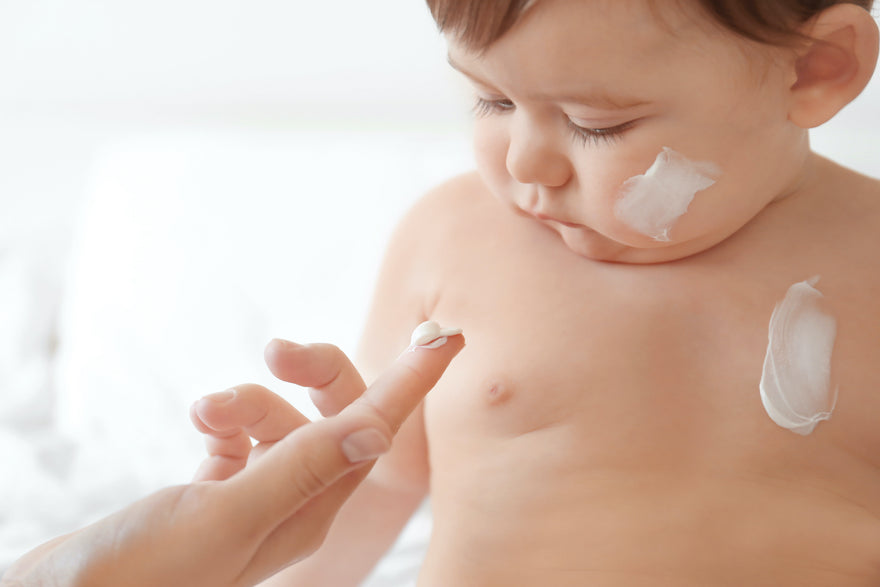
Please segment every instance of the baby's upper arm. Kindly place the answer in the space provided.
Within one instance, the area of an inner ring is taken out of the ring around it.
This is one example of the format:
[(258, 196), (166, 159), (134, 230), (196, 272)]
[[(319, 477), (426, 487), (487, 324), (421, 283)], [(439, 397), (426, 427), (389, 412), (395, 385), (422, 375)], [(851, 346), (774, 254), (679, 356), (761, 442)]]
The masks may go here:
[(423, 196), (404, 216), (391, 236), (377, 280), (357, 355), (357, 366), (368, 383), (388, 366), (408, 345), (412, 331), (422, 321), (429, 319), (437, 300), (442, 294), (443, 283), (455, 263), (455, 245), (459, 238), (455, 233), (459, 217), (469, 215), (462, 205), (468, 198), (467, 193), (474, 185), (474, 176), (466, 175), (452, 180)]
[[(408, 346), (413, 328), (430, 317), (431, 311), (441, 291), (444, 269), (450, 263), (448, 254), (451, 223), (457, 210), (455, 205), (462, 178), (444, 184), (417, 201), (400, 222), (391, 237), (377, 280), (372, 301), (358, 350), (356, 364), (368, 385)], [(411, 416), (395, 439), (392, 451), (379, 460), (370, 477), (376, 481), (423, 492), (427, 490), (429, 471), (423, 415), (420, 407)]]

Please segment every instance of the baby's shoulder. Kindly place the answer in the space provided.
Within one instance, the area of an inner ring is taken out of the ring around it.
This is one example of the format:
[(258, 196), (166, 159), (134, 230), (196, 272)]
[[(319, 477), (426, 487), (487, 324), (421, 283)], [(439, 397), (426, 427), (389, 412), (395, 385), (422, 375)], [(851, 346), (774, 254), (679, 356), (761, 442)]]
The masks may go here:
[(499, 215), (490, 213), (493, 199), (475, 171), (452, 178), (432, 189), (417, 199), (400, 219), (388, 242), (380, 280), (396, 283), (398, 289), (408, 287), (422, 297), (430, 299), (453, 280), (460, 279), (462, 264), (476, 262), (475, 256), (480, 248), (477, 243), (491, 233)]
[(866, 215), (865, 220), (872, 222), (880, 222), (880, 179), (867, 176), (848, 169), (839, 175), (840, 180), (837, 186), (832, 185), (831, 190), (846, 198), (857, 212)]
[(497, 202), (492, 198), (477, 172), (468, 172), (452, 178), (435, 187), (422, 196), (413, 204), (400, 221), (391, 242), (391, 248), (404, 249), (415, 255), (429, 258), (433, 261), (451, 255), (457, 250), (466, 249), (468, 241), (492, 229), (492, 218), (497, 219)]
[(880, 248), (880, 180), (850, 171), (839, 175), (840, 181), (827, 187), (825, 215), (838, 220), (837, 227), (839, 233), (846, 233), (847, 238), (841, 240), (849, 244), (849, 253), (859, 256), (860, 251), (867, 261), (873, 264), (876, 260), (876, 253)]
[[(815, 273), (822, 275), (822, 284), (828, 289), (827, 296), (837, 303), (840, 314), (859, 322), (863, 313), (874, 316), (880, 314), (880, 274), (877, 270), (877, 255), (880, 250), (880, 181), (844, 168), (836, 167), (834, 174), (823, 185), (815, 207), (805, 209), (803, 214), (799, 215), (807, 229), (800, 231), (800, 239), (791, 250), (791, 256), (797, 256), (805, 271), (815, 265)], [(871, 338), (879, 341), (880, 326), (874, 321), (862, 325), (872, 331)]]
[(421, 197), (411, 208), (404, 222), (412, 223), (433, 224), (443, 222), (452, 225), (460, 225), (476, 215), (479, 217), (488, 212), (488, 207), (495, 205), (484, 183), (476, 171), (470, 171), (451, 178), (433, 188)]

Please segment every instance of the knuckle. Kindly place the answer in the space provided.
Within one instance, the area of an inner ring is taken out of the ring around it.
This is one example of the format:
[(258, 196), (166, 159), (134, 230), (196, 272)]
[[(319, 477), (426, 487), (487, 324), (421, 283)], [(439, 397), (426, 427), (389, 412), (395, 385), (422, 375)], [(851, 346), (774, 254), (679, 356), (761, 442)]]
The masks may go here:
[(419, 365), (408, 362), (400, 362), (401, 373), (400, 376), (403, 384), (414, 387), (421, 386), (425, 380), (429, 379), (429, 374)]
[(317, 457), (314, 453), (306, 453), (300, 465), (292, 471), (291, 482), (294, 491), (305, 497), (312, 497), (322, 492), (328, 486), (328, 482), (322, 471), (321, 465)]
[(395, 433), (403, 422), (397, 422), (397, 420), (372, 397), (366, 394), (357, 399), (352, 405), (357, 410), (366, 412), (366, 416), (380, 420)]
[(335, 345), (328, 343), (322, 343), (315, 346), (319, 353), (312, 367), (313, 371), (314, 383), (311, 387), (320, 389), (332, 385), (344, 372), (348, 361), (346, 356), (340, 348)]

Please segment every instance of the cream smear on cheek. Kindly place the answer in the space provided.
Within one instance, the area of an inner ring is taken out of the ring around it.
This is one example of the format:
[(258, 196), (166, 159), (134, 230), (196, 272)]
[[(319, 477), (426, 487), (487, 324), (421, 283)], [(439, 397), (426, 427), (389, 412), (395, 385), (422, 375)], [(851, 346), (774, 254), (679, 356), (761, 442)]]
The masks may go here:
[(444, 345), (447, 341), (449, 336), (457, 335), (462, 333), (462, 329), (455, 328), (451, 329), (447, 328), (441, 328), (437, 322), (431, 321), (426, 321), (417, 326), (413, 332), (411, 338), (410, 349), (423, 348), (434, 349)]
[(782, 302), (775, 307), (769, 324), (769, 339), (760, 386), (761, 400), (768, 415), (778, 425), (802, 435), (809, 435), (820, 421), (829, 419), (837, 401), (837, 389), (832, 393), (830, 383), (830, 366), (832, 350), (836, 335), (836, 319), (820, 310), (821, 293), (813, 287), (818, 282), (818, 276), (791, 286)]
[(615, 215), (633, 229), (658, 241), (670, 241), (669, 232), (672, 226), (687, 210), (696, 193), (713, 185), (721, 172), (719, 167), (713, 163), (692, 161), (668, 147), (663, 147), (654, 162), (644, 174), (633, 177), (624, 182), (614, 208)]

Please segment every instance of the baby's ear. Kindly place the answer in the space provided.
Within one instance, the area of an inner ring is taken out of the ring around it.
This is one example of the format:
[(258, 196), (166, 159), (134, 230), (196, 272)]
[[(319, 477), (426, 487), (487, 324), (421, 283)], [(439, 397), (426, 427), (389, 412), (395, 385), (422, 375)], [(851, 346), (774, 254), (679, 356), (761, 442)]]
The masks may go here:
[(813, 128), (826, 122), (861, 93), (871, 78), (878, 58), (878, 25), (867, 10), (851, 3), (841, 3), (828, 8), (809, 21), (802, 32), (812, 39), (807, 45), (798, 49), (793, 71), (796, 81), (790, 88), (792, 100), (788, 118), (798, 126), (804, 128)]

